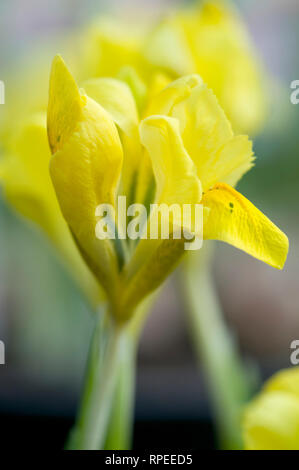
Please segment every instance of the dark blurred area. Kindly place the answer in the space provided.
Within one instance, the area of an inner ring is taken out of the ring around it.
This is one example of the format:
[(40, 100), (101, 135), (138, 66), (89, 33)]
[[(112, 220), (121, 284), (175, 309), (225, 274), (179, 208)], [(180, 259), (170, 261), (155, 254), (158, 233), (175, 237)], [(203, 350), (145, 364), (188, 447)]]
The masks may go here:
[[(228, 246), (217, 246), (214, 261), (214, 274), (224, 314), (236, 337), (244, 358), (258, 362), (263, 379), (279, 368), (290, 366), (290, 343), (299, 336), (299, 220), (297, 204), (299, 197), (299, 106), (290, 104), (290, 83), (299, 77), (298, 39), (299, 3), (295, 0), (270, 0), (262, 1), (238, 1), (261, 58), (274, 79), (269, 92), (269, 112), (265, 128), (254, 140), (256, 166), (241, 182), (237, 188), (287, 233), (290, 241), (289, 257), (284, 272), (277, 271)], [(0, 339), (5, 343), (6, 365), (0, 365), (0, 406), (1, 424), (0, 439), (3, 447), (13, 446), (17, 442), (19, 447), (61, 448), (73, 420), (79, 395), (93, 322), (93, 314), (58, 260), (54, 251), (38, 230), (22, 220), (0, 198)], [(136, 401), (136, 416), (134, 444), (135, 448), (213, 448), (215, 444), (207, 392), (192, 349), (182, 298), (175, 273), (165, 287), (147, 321), (139, 350)], [(1, 73), (7, 63), (22, 56), (25, 50), (38, 38), (46, 40), (47, 36), (84, 23), (96, 12), (116, 7), (126, 2), (72, 1), (2, 0), (0, 7), (0, 42), (5, 45), (0, 52)], [(129, 2), (132, 7), (141, 9), (144, 3), (153, 15), (170, 3), (161, 1), (151, 2)]]

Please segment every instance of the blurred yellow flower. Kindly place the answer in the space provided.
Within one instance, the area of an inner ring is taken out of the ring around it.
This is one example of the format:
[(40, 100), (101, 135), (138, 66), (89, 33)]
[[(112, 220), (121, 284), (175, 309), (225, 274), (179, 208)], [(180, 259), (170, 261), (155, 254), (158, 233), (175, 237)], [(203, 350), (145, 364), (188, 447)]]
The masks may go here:
[(262, 391), (252, 403), (248, 405), (244, 415), (243, 427), (243, 431), (245, 446), (247, 450), (299, 450), (299, 367), (294, 367), (278, 373), (267, 382)]
[(256, 132), (260, 127), (265, 117), (265, 103), (266, 89), (263, 85), (263, 73), (245, 26), (230, 1), (224, 0), (210, 0), (201, 2), (189, 9), (182, 10), (168, 17), (163, 21), (146, 37), (143, 56), (152, 67), (162, 70), (174, 77), (197, 72), (216, 95), (227, 116), (231, 122), (235, 131), (250, 134)]
[[(83, 84), (80, 90), (61, 57), (57, 56), (54, 60), (51, 74), (48, 113), (48, 133), (52, 156), (50, 164), (50, 172), (62, 212), (83, 256), (105, 290), (114, 316), (122, 322), (131, 316), (137, 304), (163, 281), (184, 253), (183, 240), (163, 240), (141, 239), (133, 251), (123, 247), (123, 261), (119, 263), (119, 240), (100, 240), (95, 237), (96, 209), (100, 204), (107, 203), (115, 206), (118, 194), (126, 195), (133, 202), (167, 204), (204, 204), (204, 238), (223, 240), (278, 268), (282, 268), (288, 251), (288, 238), (268, 219), (245, 198), (232, 188), (244, 173), (250, 169), (253, 163), (252, 147), (246, 136), (235, 136), (227, 119), (212, 91), (205, 86), (198, 75), (184, 77), (170, 84), (152, 98), (146, 109), (146, 116), (140, 121), (132, 93), (124, 83), (115, 79), (94, 79)], [(124, 233), (127, 227), (117, 227), (118, 233)]]
[(122, 69), (128, 66), (139, 69), (139, 71), (143, 71), (144, 61), (141, 54), (141, 45), (149, 25), (144, 25), (145, 29), (140, 27), (137, 21), (129, 24), (117, 20), (110, 17), (101, 17), (95, 20), (84, 29), (78, 39), (78, 58), (80, 62), (79, 72), (80, 76), (78, 79), (82, 80), (92, 77), (116, 77), (120, 73)]

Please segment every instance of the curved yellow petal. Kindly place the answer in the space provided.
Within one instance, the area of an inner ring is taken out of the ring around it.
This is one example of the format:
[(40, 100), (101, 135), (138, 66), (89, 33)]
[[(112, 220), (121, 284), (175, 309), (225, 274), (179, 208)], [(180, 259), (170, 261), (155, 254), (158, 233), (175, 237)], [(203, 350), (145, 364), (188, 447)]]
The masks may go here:
[(61, 56), (57, 55), (53, 61), (50, 78), (49, 95), (48, 115), (47, 115), (48, 133), (49, 144), (52, 152), (53, 153), (62, 148), (64, 144), (72, 135), (76, 129), (78, 122), (82, 121), (83, 108), (86, 103), (86, 98), (80, 95), (79, 90), (73, 77), (67, 68)]
[[(202, 83), (201, 78), (197, 75), (186, 76), (169, 83), (161, 90), (159, 89), (160, 85), (167, 83), (167, 77), (161, 74), (153, 77), (153, 88), (149, 88), (148, 102), (144, 112), (144, 116), (161, 115), (170, 116), (172, 110), (175, 105), (189, 96), (195, 86)], [(147, 197), (148, 193), (152, 194), (152, 189), (154, 189), (153, 176), (151, 166), (151, 162), (147, 152), (145, 152), (142, 157), (140, 164), (137, 185), (136, 197), (138, 201), (143, 202)], [(155, 94), (155, 88), (157, 91)], [(148, 192), (147, 188), (150, 188)]]
[(170, 117), (155, 115), (157, 116), (151, 116), (142, 121), (140, 127), (140, 136), (142, 144), (146, 149), (151, 159), (157, 187), (156, 198), (156, 202), (170, 204), (174, 203), (183, 204), (191, 204), (198, 203), (201, 199), (201, 185), (197, 175), (196, 168), (184, 147), (180, 134), (179, 123), (176, 119)]
[(194, 162), (204, 190), (208, 189), (220, 180), (234, 186), (239, 180), (252, 166), (254, 160), (251, 143), (246, 136), (234, 136), (231, 125), (220, 106), (216, 97), (211, 90), (207, 88), (198, 75), (195, 74), (183, 77), (173, 82), (166, 87), (152, 99), (146, 111), (146, 115), (155, 114), (164, 114), (176, 118), (180, 124), (180, 130), (185, 148)]
[(119, 80), (111, 78), (95, 78), (84, 81), (81, 85), (87, 95), (101, 105), (104, 109), (110, 113), (114, 121), (125, 134), (130, 135), (133, 129), (138, 126), (138, 114), (135, 101), (131, 91), (127, 84)]
[[(199, 204), (201, 199), (201, 185), (196, 173), (195, 166), (184, 148), (180, 135), (178, 121), (172, 118), (157, 115), (146, 118), (140, 125), (140, 135), (141, 141), (151, 159), (156, 182), (156, 190), (155, 203), (164, 204), (169, 207), (176, 203), (181, 210), (184, 204)], [(155, 219), (157, 210), (153, 209), (148, 222), (148, 239), (141, 239), (126, 269), (126, 289), (124, 302), (127, 308), (137, 304), (139, 300), (157, 287), (175, 267), (184, 253), (184, 237), (173, 239), (172, 234), (171, 221), (173, 230), (184, 228), (195, 234), (195, 230), (192, 219), (185, 222), (174, 211), (167, 220), (170, 224), (169, 231), (170, 239), (166, 240), (160, 239), (149, 239), (150, 224), (161, 223)], [(161, 225), (165, 221), (162, 214)]]
[(119, 179), (122, 163), (122, 149), (117, 130), (109, 114), (97, 103), (85, 95), (81, 96), (77, 86), (62, 59), (58, 56), (54, 61), (51, 75), (49, 105), (48, 110), (48, 127), (49, 139), (53, 154), (50, 164), (50, 173), (62, 212), (88, 264), (108, 291), (112, 289), (117, 269), (117, 262), (116, 255), (110, 240), (98, 240), (95, 236), (95, 229), (97, 222), (95, 212), (98, 205), (104, 203), (115, 204), (116, 189)]
[(100, 19), (96, 19), (84, 32), (82, 36), (80, 58), (84, 76), (83, 78), (87, 78), (103, 76), (110, 77), (115, 77), (123, 66), (129, 64), (133, 66), (138, 65), (142, 68), (143, 59), (139, 52), (140, 46), (140, 25), (135, 23), (128, 25), (111, 18), (101, 15)]
[(51, 155), (47, 138), (46, 119), (45, 113), (35, 113), (25, 120), (13, 139), (14, 143), (9, 154), (5, 154), (2, 162), (2, 174), (0, 178), (0, 183), (4, 190), (5, 196), (13, 208), (24, 217), (33, 221), (54, 244), (66, 265), (70, 273), (95, 307), (98, 303), (101, 296), (98, 284), (79, 254), (65, 221), (61, 213), (49, 173), (49, 163)]
[[(158, 94), (163, 90), (172, 82), (171, 78), (167, 74), (160, 71), (159, 71), (153, 74), (150, 81), (148, 86), (147, 101), (147, 105), (150, 105)], [(146, 117), (149, 113), (145, 110), (142, 115), (142, 117)]]
[(275, 374), (271, 379), (267, 381), (260, 394), (245, 409), (243, 421), (243, 432), (245, 445), (248, 450), (299, 450), (299, 367), (291, 367), (293, 368), (283, 370)]
[(144, 240), (140, 241), (134, 254), (132, 259), (124, 272), (124, 284), (122, 304), (119, 310), (119, 317), (124, 321), (129, 318), (132, 313), (139, 302), (156, 289), (164, 282), (169, 274), (174, 270), (186, 251), (184, 249), (184, 239), (172, 239), (171, 236), (169, 240)]
[(253, 165), (253, 158), (252, 145), (246, 136), (234, 136), (231, 126), (216, 98), (212, 91), (200, 82), (197, 86), (193, 87), (188, 97), (173, 106), (171, 114), (179, 120), (184, 144), (190, 156), (196, 164), (199, 177), (202, 183), (204, 190), (208, 189), (220, 180), (234, 186), (238, 181)]
[(299, 400), (299, 367), (291, 367), (293, 368), (283, 370), (277, 373), (272, 377), (267, 382), (263, 390), (266, 392), (275, 391), (290, 393)]
[(123, 149), (124, 157), (121, 186), (121, 192), (129, 196), (132, 194), (135, 179), (140, 160), (141, 148), (139, 140), (138, 129), (139, 119), (135, 101), (130, 89), (127, 84), (119, 80), (110, 78), (95, 78), (83, 82), (82, 86), (87, 95), (93, 99), (103, 107), (111, 116), (114, 121), (118, 126)]
[(210, 209), (208, 216), (204, 221), (204, 239), (212, 239), (226, 242), (238, 248), (276, 268), (281, 269), (283, 268), (288, 252), (288, 239), (285, 234), (278, 229), (272, 222), (249, 201), (238, 192), (229, 186), (223, 183), (219, 183), (203, 195), (202, 204), (206, 207)]
[(162, 115), (167, 115), (171, 116), (173, 107), (184, 100), (188, 98), (191, 94), (193, 89), (199, 85), (203, 84), (201, 77), (198, 75), (195, 74), (191, 75), (187, 75), (178, 79), (173, 81), (160, 91), (158, 94), (154, 95), (150, 101), (146, 110), (146, 116), (155, 115), (157, 114)]
[(183, 31), (177, 25), (177, 17), (173, 15), (161, 22), (157, 26), (148, 36), (143, 47), (143, 54), (148, 63), (153, 67), (163, 70), (175, 77), (191, 73), (196, 70), (196, 65), (191, 51)]
[(246, 450), (299, 450), (299, 401), (291, 394), (273, 391), (268, 393), (263, 393), (247, 407), (244, 415), (243, 424), (243, 433)]

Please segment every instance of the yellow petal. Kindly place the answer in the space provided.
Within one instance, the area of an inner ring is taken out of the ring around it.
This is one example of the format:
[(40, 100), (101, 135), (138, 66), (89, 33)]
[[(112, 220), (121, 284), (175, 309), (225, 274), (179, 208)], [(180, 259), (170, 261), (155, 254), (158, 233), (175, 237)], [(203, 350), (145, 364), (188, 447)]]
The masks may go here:
[(136, 178), (137, 169), (140, 161), (141, 149), (138, 132), (138, 126), (139, 122), (136, 104), (130, 89), (127, 84), (119, 80), (107, 78), (97, 78), (88, 80), (82, 83), (82, 86), (87, 95), (93, 99), (103, 107), (110, 115), (119, 128), (124, 155), (124, 159), (122, 177), (122, 184), (120, 189), (122, 193), (128, 196), (132, 193), (132, 187)]
[(170, 239), (168, 240), (144, 240), (140, 241), (137, 247), (137, 253), (134, 253), (133, 257), (124, 273), (125, 287), (123, 292), (122, 305), (119, 311), (121, 319), (125, 320), (131, 315), (138, 303), (162, 284), (170, 273), (174, 270), (186, 251), (184, 249), (184, 239)]
[[(175, 119), (162, 116), (152, 116), (143, 120), (140, 126), (140, 133), (141, 141), (150, 156), (156, 181), (156, 192), (155, 203), (160, 204), (166, 203), (168, 207), (176, 203), (181, 209), (184, 203), (193, 205), (199, 203), (201, 199), (201, 185), (198, 179), (195, 166), (184, 148), (179, 132), (179, 124)], [(184, 252), (184, 237), (180, 239), (172, 239), (167, 240), (155, 239), (142, 239), (137, 246), (135, 252), (126, 269), (126, 280), (127, 284), (124, 301), (126, 306), (136, 305), (138, 301), (158, 286), (176, 266)], [(170, 220), (175, 228), (183, 227), (183, 221), (174, 214), (171, 214)], [(194, 233), (194, 227), (190, 221), (190, 225), (186, 224), (184, 228)], [(148, 229), (154, 218), (155, 210), (153, 210), (148, 222)], [(171, 225), (169, 231), (171, 237), (172, 230)]]
[(293, 395), (299, 400), (299, 367), (291, 367), (293, 368), (283, 370), (277, 373), (269, 380), (268, 380), (264, 389), (265, 392), (276, 391), (289, 393)]
[(247, 199), (228, 185), (219, 183), (203, 195), (202, 204), (210, 210), (208, 217), (204, 221), (204, 239), (211, 239), (224, 241), (238, 248), (276, 268), (282, 269), (286, 259), (288, 251), (288, 239), (285, 234), (281, 231)]
[(119, 80), (110, 78), (95, 78), (84, 81), (81, 85), (86, 94), (97, 102), (110, 113), (114, 121), (119, 127), (124, 132), (128, 135), (130, 135), (132, 131), (138, 124), (138, 114), (135, 102), (130, 89), (127, 84)]
[(141, 141), (150, 156), (156, 181), (157, 188), (156, 199), (157, 203), (166, 203), (191, 204), (198, 203), (201, 199), (201, 185), (197, 175), (196, 168), (185, 149), (180, 135), (179, 122), (175, 119), (163, 116), (151, 116), (142, 121), (140, 128), (140, 135)]
[(230, 124), (212, 91), (207, 88), (198, 75), (190, 75), (174, 81), (154, 97), (148, 107), (146, 114), (164, 114), (176, 118), (180, 123), (180, 130), (185, 147), (196, 166), (204, 190), (208, 189), (219, 180), (234, 186), (238, 181), (253, 165), (253, 158), (252, 145), (246, 136), (235, 136)]
[[(148, 90), (147, 99), (148, 103), (151, 103), (156, 96), (170, 84), (172, 80), (171, 79), (168, 75), (159, 71), (160, 72), (155, 72), (151, 78), (151, 79), (148, 86)], [(144, 112), (143, 117), (152, 113)]]
[(46, 125), (46, 117), (44, 113), (35, 113), (24, 121), (14, 137), (14, 144), (9, 155), (5, 153), (2, 163), (2, 173), (1, 183), (7, 200), (18, 213), (34, 222), (53, 243), (70, 273), (93, 305), (97, 306), (100, 296), (99, 286), (94, 277), (90, 272), (79, 253), (61, 213), (49, 173), (49, 161), (51, 156), (48, 143)]
[(116, 189), (119, 179), (122, 162), (122, 149), (117, 130), (110, 115), (97, 103), (87, 96), (81, 96), (77, 86), (62, 59), (59, 57), (54, 60), (51, 76), (48, 116), (48, 131), (52, 150), (57, 150), (51, 158), (50, 167), (50, 173), (62, 212), (88, 264), (108, 291), (112, 288), (117, 269), (117, 262), (116, 255), (110, 240), (99, 240), (95, 237), (96, 217), (95, 212), (98, 205), (104, 203), (115, 204)]
[(166, 115), (171, 115), (173, 107), (190, 96), (194, 88), (203, 83), (199, 75), (193, 74), (195, 75), (187, 75), (176, 80), (167, 85), (166, 87), (157, 94), (153, 96), (147, 108), (146, 113), (147, 116), (159, 114)]
[(193, 87), (189, 96), (177, 103), (172, 108), (171, 115), (179, 119), (184, 144), (190, 156), (196, 164), (199, 177), (202, 183), (204, 190), (208, 189), (219, 180), (235, 186), (238, 181), (253, 165), (253, 156), (251, 143), (246, 136), (234, 136), (231, 126), (217, 100), (213, 92), (200, 82), (197, 86)]
[(248, 406), (244, 414), (243, 425), (243, 434), (246, 450), (299, 450), (299, 399), (288, 393), (273, 391), (271, 392), (264, 392)]
[(195, 63), (190, 49), (184, 33), (177, 26), (177, 17), (171, 16), (157, 26), (148, 37), (144, 45), (143, 54), (145, 58), (151, 66), (170, 73), (174, 77), (191, 73), (196, 70)]
[(80, 95), (79, 90), (73, 77), (69, 72), (62, 58), (59, 55), (54, 58), (51, 71), (49, 93), (49, 101), (47, 123), (48, 121), (48, 134), (49, 142), (52, 153), (54, 153), (58, 150), (63, 147), (64, 143), (70, 138), (76, 129), (78, 123), (82, 118), (82, 110), (86, 102), (86, 98)]
[[(162, 89), (156, 88), (159, 84), (164, 83), (167, 78), (165, 75), (159, 76), (157, 75), (153, 77), (153, 84), (154, 89), (149, 88), (149, 100), (144, 113), (145, 116), (158, 115), (170, 115), (174, 105), (189, 96), (195, 86), (202, 83), (201, 78), (197, 75), (186, 76), (172, 82)], [(140, 164), (137, 185), (136, 197), (139, 203), (147, 199), (147, 194), (153, 194), (153, 176), (150, 159), (147, 152), (144, 153), (142, 157)], [(160, 92), (156, 93), (155, 94), (155, 89)]]
[(103, 76), (110, 77), (115, 77), (123, 66), (129, 64), (133, 66), (138, 65), (143, 60), (139, 52), (140, 34), (136, 27), (136, 24), (125, 25), (124, 22), (119, 22), (107, 17), (106, 18), (102, 15), (100, 19), (93, 22), (84, 33), (81, 44), (81, 49), (82, 67), (86, 78)]

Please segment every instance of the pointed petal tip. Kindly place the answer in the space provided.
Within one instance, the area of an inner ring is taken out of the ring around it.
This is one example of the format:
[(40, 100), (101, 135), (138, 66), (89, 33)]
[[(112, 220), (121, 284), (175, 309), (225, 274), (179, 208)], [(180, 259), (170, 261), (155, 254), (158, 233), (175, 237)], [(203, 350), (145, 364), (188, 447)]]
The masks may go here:
[(52, 67), (53, 67), (61, 63), (65, 65), (65, 63), (61, 54), (59, 53), (57, 53), (54, 57), (52, 63)]
[(203, 204), (212, 210), (204, 225), (204, 235), (205, 239), (214, 239), (226, 242), (244, 251), (274, 268), (279, 269), (283, 269), (288, 253), (289, 242), (287, 236), (247, 199), (234, 189), (225, 183), (218, 183), (212, 188), (206, 192), (203, 198)]
[(59, 80), (64, 77), (72, 77), (72, 76), (61, 54), (56, 54), (53, 59), (51, 67), (50, 80), (50, 91), (51, 93), (51, 88), (56, 85), (56, 86), (59, 85)]
[(64, 143), (72, 133), (80, 117), (83, 103), (81, 99), (81, 95), (75, 80), (60, 54), (54, 57), (50, 76), (49, 97), (47, 122), (48, 132), (48, 138), (50, 147), (53, 154), (62, 147)]
[(281, 259), (277, 266), (272, 266), (275, 268), (279, 270), (283, 270), (285, 266), (285, 264), (287, 260), (289, 248), (289, 240), (287, 236), (284, 232), (281, 232), (281, 236), (284, 243), (284, 248), (283, 253), (281, 257)]

